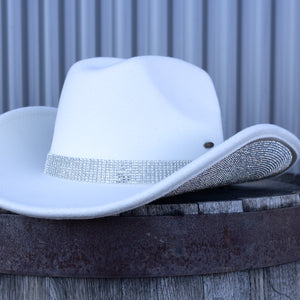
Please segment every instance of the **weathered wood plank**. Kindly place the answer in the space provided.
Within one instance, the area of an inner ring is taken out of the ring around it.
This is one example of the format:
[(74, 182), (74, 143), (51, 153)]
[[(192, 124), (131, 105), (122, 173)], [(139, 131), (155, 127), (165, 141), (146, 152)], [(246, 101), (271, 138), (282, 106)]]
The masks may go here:
[(22, 300), (29, 300), (27, 299), (35, 300), (46, 299), (44, 300), (50, 299), (48, 282), (45, 278), (41, 277), (31, 276), (24, 276), (4, 275), (0, 275), (0, 300), (15, 300), (13, 299)]
[(204, 299), (203, 288), (203, 284), (201, 276), (190, 276), (186, 277), (162, 277), (154, 278), (132, 279), (122, 279), (122, 289), (123, 293), (122, 296), (124, 300), (138, 299), (142, 300), (155, 299), (159, 299), (163, 300), (167, 299), (174, 300), (190, 299), (193, 300)]
[(207, 214), (229, 213), (239, 212), (243, 212), (243, 205), (241, 200), (236, 200), (234, 201), (224, 201), (204, 202), (200, 202), (198, 203), (199, 211), (200, 213)]
[(250, 295), (250, 287), (249, 276), (248, 272), (235, 272), (233, 273), (219, 274), (207, 276), (204, 276), (203, 280), (204, 282), (204, 299), (233, 299), (231, 300), (249, 299)]
[(290, 264), (286, 264), (278, 266), (271, 267), (266, 270), (266, 274), (265, 279), (266, 280), (265, 287), (266, 298), (269, 299), (279, 300), (280, 299), (291, 299), (295, 300), (300, 299), (299, 294), (299, 290), (297, 290), (297, 267), (295, 262)]
[(197, 203), (183, 203), (179, 204), (151, 204), (140, 207), (133, 210), (122, 213), (121, 216), (151, 216), (172, 215), (183, 215), (198, 214), (198, 207)]
[(44, 296), (52, 300), (62, 300), (91, 299), (123, 299), (120, 279), (88, 279), (80, 278), (82, 279), (74, 278), (44, 278), (48, 283), (49, 289), (44, 291)]
[(243, 206), (245, 212), (262, 210), (267, 209), (281, 208), (295, 206), (300, 204), (300, 197), (298, 193), (293, 194), (285, 195), (269, 197), (251, 198), (242, 198)]
[(250, 270), (249, 272), (250, 290), (250, 299), (253, 300), (264, 300), (265, 298), (264, 276), (264, 274), (266, 269), (256, 269), (254, 270)]
[(276, 266), (264, 269), (253, 270), (249, 271), (250, 282), (251, 286), (251, 300), (276, 299), (276, 300), (285, 299), (297, 300), (300, 299), (300, 291), (299, 280), (300, 276), (299, 269), (300, 262), (296, 263), (293, 263)]

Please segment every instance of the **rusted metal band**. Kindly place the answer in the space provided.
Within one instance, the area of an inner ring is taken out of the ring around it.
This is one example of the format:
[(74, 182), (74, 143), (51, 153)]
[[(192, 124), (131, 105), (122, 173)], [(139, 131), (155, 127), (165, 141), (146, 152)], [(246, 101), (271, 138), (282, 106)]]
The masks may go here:
[(71, 221), (62, 221), (35, 219), (16, 215), (0, 215), (0, 273), (68, 277), (99, 277), (110, 278), (187, 275), (195, 275), (234, 271), (271, 266), (295, 261), (300, 259), (300, 206), (296, 207), (244, 213), (209, 215), (165, 216), (147, 217), (114, 217), (91, 220)]

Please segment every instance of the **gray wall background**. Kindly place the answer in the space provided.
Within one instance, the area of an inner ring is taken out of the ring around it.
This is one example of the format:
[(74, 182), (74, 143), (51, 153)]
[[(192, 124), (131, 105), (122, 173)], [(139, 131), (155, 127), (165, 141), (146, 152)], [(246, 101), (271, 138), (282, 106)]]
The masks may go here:
[[(300, 137), (300, 81), (300, 0), (61, 0), (0, 0), (0, 112), (27, 105), (45, 105), (56, 106), (65, 75), (71, 64), (80, 59), (96, 56), (109, 56), (126, 57), (151, 54), (178, 57), (204, 68), (213, 78), (221, 105), (225, 135), (227, 137), (248, 126), (264, 122), (277, 124), (290, 130)], [(300, 173), (300, 165), (296, 171)]]

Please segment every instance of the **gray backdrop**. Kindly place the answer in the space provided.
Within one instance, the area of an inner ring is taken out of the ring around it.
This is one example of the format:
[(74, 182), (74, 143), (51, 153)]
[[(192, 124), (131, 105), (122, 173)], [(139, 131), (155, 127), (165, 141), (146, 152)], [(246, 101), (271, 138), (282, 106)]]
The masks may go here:
[[(126, 57), (149, 54), (166, 55), (178, 57), (204, 68), (212, 76), (220, 100), (226, 137), (249, 125), (265, 122), (278, 124), (292, 131), (300, 137), (300, 122), (299, 118), (300, 106), (300, 0), (132, 0), (0, 0), (0, 110), (3, 112), (17, 107), (31, 105), (57, 105), (60, 91), (66, 72), (72, 63), (80, 59), (95, 56), (111, 56)], [(296, 170), (300, 172), (300, 165)]]

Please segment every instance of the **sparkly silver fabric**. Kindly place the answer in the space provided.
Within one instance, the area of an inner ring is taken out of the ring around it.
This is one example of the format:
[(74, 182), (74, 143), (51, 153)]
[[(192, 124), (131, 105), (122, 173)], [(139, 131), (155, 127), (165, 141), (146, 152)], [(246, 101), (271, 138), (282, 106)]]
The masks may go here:
[(52, 176), (76, 181), (100, 183), (119, 183), (142, 184), (153, 184), (162, 180), (186, 165), (192, 161), (185, 160), (160, 161), (150, 160), (110, 160), (98, 159), (76, 158), (52, 154), (48, 154), (45, 166), (44, 173)]
[(272, 139), (261, 139), (250, 143), (242, 147), (226, 157), (192, 179), (183, 184), (166, 196), (170, 196), (203, 189), (210, 188), (251, 181), (260, 180), (260, 179), (276, 175), (286, 170), (292, 163), (295, 158), (295, 155), (290, 148), (278, 140)]
[[(286, 145), (280, 141), (275, 139), (261, 139), (252, 142), (242, 147), (213, 165), (171, 192), (166, 196), (170, 196), (203, 189), (217, 187), (231, 184), (257, 180), (276, 175), (286, 170), (292, 163), (295, 158), (294, 152)], [(100, 183), (119, 183), (142, 184), (153, 184), (158, 182), (190, 163), (191, 161), (187, 160), (167, 161), (135, 160), (109, 160), (77, 158), (48, 154), (44, 172), (49, 175), (56, 177), (78, 181)]]

